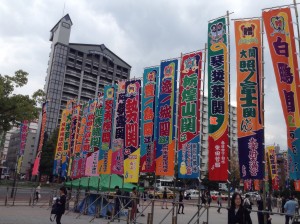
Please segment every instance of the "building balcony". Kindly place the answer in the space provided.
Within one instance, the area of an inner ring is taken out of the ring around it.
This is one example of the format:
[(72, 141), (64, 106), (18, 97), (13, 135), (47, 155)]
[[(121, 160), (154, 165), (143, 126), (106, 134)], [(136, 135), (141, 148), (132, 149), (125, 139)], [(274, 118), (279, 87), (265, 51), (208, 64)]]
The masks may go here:
[(71, 58), (75, 59), (75, 54), (71, 53), (70, 53), (67, 55)]
[(84, 83), (83, 82), (82, 87), (93, 90), (96, 90), (96, 86), (94, 85)]
[(81, 78), (81, 74), (79, 73), (74, 72), (76, 71), (68, 70), (67, 68), (66, 74), (68, 74), (76, 77)]
[(65, 82), (68, 83), (73, 84), (79, 86), (80, 83), (81, 82), (73, 79), (65, 78)]

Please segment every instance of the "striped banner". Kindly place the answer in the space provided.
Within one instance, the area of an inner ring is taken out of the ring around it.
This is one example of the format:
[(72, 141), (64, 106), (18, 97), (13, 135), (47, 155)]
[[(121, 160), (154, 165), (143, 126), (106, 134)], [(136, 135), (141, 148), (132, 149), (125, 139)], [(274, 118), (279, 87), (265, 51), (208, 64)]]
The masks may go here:
[(73, 100), (71, 100), (67, 102), (66, 109), (66, 125), (65, 127), (63, 149), (61, 163), (61, 177), (64, 177), (64, 179), (67, 175), (68, 170), (68, 166), (70, 151), (70, 137), (71, 133), (70, 132), (71, 130), (72, 118)]
[(125, 134), (124, 157), (124, 182), (137, 183), (139, 178), (140, 154), (140, 114), (141, 108), (140, 110), (141, 98), (141, 80), (130, 80), (125, 83)]
[(115, 101), (116, 93), (115, 95), (116, 86), (114, 85), (108, 85), (110, 86), (105, 86), (104, 90), (103, 111), (102, 127), (101, 134), (101, 140), (99, 148), (100, 152), (99, 153), (99, 160), (98, 165), (99, 173), (102, 174), (110, 174), (111, 172), (111, 162), (112, 152), (111, 148), (112, 144), (111, 139), (113, 135), (113, 120)]
[(177, 83), (178, 61), (177, 59), (174, 60), (161, 62), (161, 72), (159, 82), (160, 92), (159, 90), (158, 97), (157, 115), (156, 125), (155, 129), (159, 130), (155, 133), (157, 142), (156, 153), (156, 170), (155, 174), (165, 176), (174, 176), (175, 152), (175, 132), (176, 110), (176, 103)]
[(20, 145), (18, 161), (17, 166), (17, 174), (20, 174), (21, 170), (21, 168), (23, 161), (24, 154), (26, 146), (27, 137), (29, 129), (29, 124), (28, 120), (25, 120), (21, 123), (20, 128)]
[(263, 17), (272, 60), (277, 83), (278, 90), (286, 123), (287, 129), (288, 152), (289, 168), (289, 175), (291, 179), (300, 179), (300, 110), (300, 87), (298, 65), (297, 55), (296, 51), (292, 18), (290, 8), (281, 8), (265, 11), (263, 13)]
[(195, 53), (187, 54), (182, 57), (181, 63), (181, 67), (179, 89), (178, 123), (178, 178), (199, 178), (200, 156), (199, 158), (200, 138), (200, 106), (201, 74), (202, 52)]
[(229, 103), (229, 97), (228, 93), (229, 87), (228, 60), (226, 25), (225, 18), (221, 18), (208, 24), (208, 118), (209, 122), (208, 133), (208, 143), (209, 161), (208, 168), (209, 180), (214, 181), (227, 181), (228, 177), (228, 145), (229, 141), (228, 136)]
[(154, 139), (155, 129), (154, 129), (156, 109), (156, 105), (157, 81), (159, 73), (159, 67), (153, 67), (151, 68), (147, 68), (144, 70), (143, 79), (142, 103), (141, 108), (141, 149), (140, 168), (140, 172), (151, 172), (151, 173), (155, 172), (155, 144)]
[(125, 117), (125, 80), (121, 81), (118, 81), (117, 87), (118, 89), (116, 93), (117, 96), (115, 114), (114, 118), (115, 118), (114, 122), (115, 126), (113, 143), (112, 148), (112, 156), (111, 169), (111, 173), (121, 175), (123, 175), (124, 171), (124, 157), (123, 150), (124, 152), (125, 130), (125, 122), (126, 124)]
[(277, 159), (275, 150), (275, 146), (269, 146), (265, 149), (267, 150), (268, 161), (271, 175), (272, 185), (272, 189), (275, 190), (279, 190), (279, 181), (277, 165)]
[(33, 176), (38, 175), (40, 162), (42, 150), (43, 145), (44, 141), (45, 130), (46, 126), (47, 116), (47, 107), (48, 103), (46, 102), (44, 102), (42, 108), (42, 118), (41, 127), (39, 135), (39, 141), (38, 145), (37, 154), (35, 159), (34, 164), (32, 171), (32, 174)]
[(263, 179), (264, 163), (263, 165), (264, 155), (264, 148), (263, 144), (264, 139), (263, 118), (262, 103), (261, 94), (262, 90), (261, 79), (261, 70), (262, 68), (261, 63), (262, 59), (261, 32), (260, 22), (259, 18), (254, 20), (247, 20), (235, 21), (236, 58), (237, 72), (237, 129), (240, 171), (241, 178), (246, 179)]

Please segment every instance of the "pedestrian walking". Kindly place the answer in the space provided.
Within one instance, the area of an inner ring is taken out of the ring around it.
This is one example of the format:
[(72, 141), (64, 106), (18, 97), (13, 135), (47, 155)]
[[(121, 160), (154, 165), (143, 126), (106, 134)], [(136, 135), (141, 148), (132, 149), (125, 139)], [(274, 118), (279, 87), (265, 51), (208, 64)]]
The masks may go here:
[(36, 187), (35, 192), (35, 198), (34, 199), (37, 204), (38, 201), (40, 197), (41, 199), (41, 184), (40, 184)]
[(137, 198), (138, 200), (137, 196), (138, 198), (136, 187), (134, 187), (132, 188), (131, 197), (131, 210), (130, 221), (131, 221), (135, 220), (137, 211)]
[[(184, 198), (183, 193), (184, 192), (180, 191), (179, 196), (179, 201), (178, 214), (183, 214), (184, 214), (184, 210), (183, 212), (184, 208), (183, 200)], [(180, 208), (182, 208), (182, 212), (180, 213)]]
[(167, 190), (165, 186), (163, 193), (163, 196), (162, 207), (160, 208), (164, 209), (164, 205), (165, 203), (165, 208), (168, 209), (167, 204)]
[(207, 201), (209, 206), (210, 206), (212, 200), (210, 192), (211, 191), (207, 191), (206, 194)]
[(201, 197), (201, 206), (202, 204), (206, 205), (206, 192), (202, 192)]
[(257, 215), (258, 217), (258, 224), (264, 224), (264, 216), (262, 212), (260, 211), (264, 210), (263, 207), (263, 198), (262, 200), (261, 191), (260, 193), (257, 197), (256, 199), (257, 203), (258, 211)]
[(286, 214), (285, 217), (285, 224), (289, 224), (289, 220), (292, 220), (294, 215), (295, 215), (295, 214), (298, 204), (291, 196), (288, 201), (285, 203), (284, 208)]
[(141, 195), (141, 206), (140, 204), (142, 211), (142, 212), (141, 216), (145, 216), (143, 213), (144, 208), (144, 204), (147, 200), (148, 194), (146, 190), (144, 190), (144, 191)]
[(222, 201), (221, 192), (219, 192), (218, 195), (217, 200), (218, 208), (217, 212), (220, 213), (222, 212), (220, 212), (222, 205)]
[(276, 201), (277, 211), (278, 213), (282, 213), (282, 199), (280, 195), (278, 196), (277, 197)]
[(60, 190), (60, 196), (57, 200), (58, 206), (56, 217), (56, 222), (57, 224), (61, 224), (61, 220), (62, 216), (65, 212), (66, 197), (67, 191), (65, 187), (61, 187)]
[(119, 217), (120, 219), (120, 212), (121, 202), (121, 198), (120, 198), (122, 194), (122, 193), (119, 188), (119, 186), (115, 186), (115, 194), (114, 209), (114, 217), (117, 217), (120, 221)]
[(243, 207), (242, 203), (242, 199), (241, 194), (240, 194), (237, 192), (235, 192), (232, 197), (231, 202), (231, 206), (228, 211), (228, 224), (252, 224), (252, 221), (248, 211)]

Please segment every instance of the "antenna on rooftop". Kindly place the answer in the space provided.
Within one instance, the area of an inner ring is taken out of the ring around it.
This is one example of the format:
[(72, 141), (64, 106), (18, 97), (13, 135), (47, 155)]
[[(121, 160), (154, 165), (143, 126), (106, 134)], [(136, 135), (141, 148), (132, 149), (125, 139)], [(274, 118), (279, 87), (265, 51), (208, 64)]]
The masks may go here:
[(63, 9), (62, 18), (64, 15), (65, 7), (66, 1), (64, 3)]

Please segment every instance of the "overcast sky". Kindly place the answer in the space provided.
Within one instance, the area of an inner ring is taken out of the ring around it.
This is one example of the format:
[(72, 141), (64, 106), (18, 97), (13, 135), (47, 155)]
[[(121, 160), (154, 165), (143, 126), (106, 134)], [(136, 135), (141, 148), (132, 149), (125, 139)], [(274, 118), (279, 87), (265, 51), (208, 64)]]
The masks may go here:
[[(0, 73), (8, 75), (21, 68), (30, 74), (28, 85), (16, 92), (30, 95), (39, 88), (43, 89), (51, 43), (49, 40), (50, 30), (65, 14), (69, 13), (73, 23), (70, 42), (75, 43), (103, 44), (132, 66), (131, 77), (141, 77), (144, 67), (160, 64), (160, 60), (177, 57), (184, 53), (204, 48), (207, 38), (207, 24), (209, 20), (225, 15), (227, 10), (234, 13), (230, 15), (231, 19), (261, 16), (261, 9), (275, 6), (291, 4), (292, 0), (187, 0), (80, 0), (43, 0), (37, 1), (25, 0), (1, 0), (0, 5)], [(266, 144), (280, 144), (281, 149), (286, 149), (286, 129), (268, 48), (265, 39), (265, 89), (266, 93), (265, 106)], [(230, 25), (232, 51), (231, 60), (231, 81), (232, 103), (236, 102), (236, 83), (233, 20)]]

